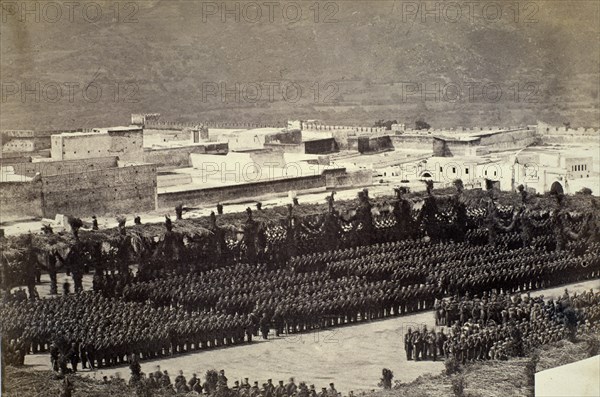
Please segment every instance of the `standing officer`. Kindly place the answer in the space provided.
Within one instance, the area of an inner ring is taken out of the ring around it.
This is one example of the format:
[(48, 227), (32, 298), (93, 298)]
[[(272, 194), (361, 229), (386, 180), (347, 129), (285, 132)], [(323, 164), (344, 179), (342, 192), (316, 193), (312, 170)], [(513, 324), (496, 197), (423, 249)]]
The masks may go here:
[(404, 346), (406, 353), (407, 360), (412, 360), (413, 349), (412, 338), (412, 332), (411, 328), (408, 328), (408, 332), (404, 335)]

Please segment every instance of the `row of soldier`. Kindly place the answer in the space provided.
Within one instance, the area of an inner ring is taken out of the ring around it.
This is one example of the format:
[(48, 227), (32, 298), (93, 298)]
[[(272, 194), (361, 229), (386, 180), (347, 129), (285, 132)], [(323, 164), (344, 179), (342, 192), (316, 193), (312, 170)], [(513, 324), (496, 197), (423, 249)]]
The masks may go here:
[[(215, 323), (179, 326), (177, 321), (165, 325), (165, 319), (158, 316), (149, 328), (142, 331), (131, 340), (132, 335), (121, 335), (117, 329), (109, 330), (96, 323), (101, 320), (80, 308), (81, 315), (72, 311), (68, 300), (42, 300), (22, 319), (23, 312), (10, 305), (6, 317), (15, 318), (19, 327), (13, 334), (31, 341), (34, 350), (39, 350), (39, 345), (46, 344), (53, 335), (63, 333), (72, 342), (81, 343), (86, 351), (90, 350), (100, 366), (120, 363), (129, 352), (139, 352), (145, 358), (184, 351), (191, 348), (208, 347), (213, 345), (238, 343), (256, 334), (258, 326), (267, 332), (273, 327), (278, 332), (294, 332), (354, 322), (432, 308), (435, 300), (447, 293), (442, 285), (433, 283), (417, 285), (404, 283), (402, 279), (370, 281), (358, 276), (331, 277), (327, 272), (297, 273), (290, 269), (270, 271), (263, 268), (253, 275), (249, 264), (236, 267), (223, 268), (197, 276), (183, 276), (157, 280), (155, 284), (141, 283), (138, 291), (126, 298), (140, 301), (153, 300), (156, 304), (169, 306), (184, 314), (216, 318)], [(456, 269), (451, 266), (450, 271), (460, 275), (459, 269), (469, 269), (469, 279), (462, 280), (476, 291), (487, 284), (472, 275), (483, 274), (507, 262), (505, 253), (485, 254), (485, 247), (472, 247), (487, 264), (482, 267), (478, 260), (473, 260)], [(598, 274), (597, 263), (583, 266), (580, 257), (573, 257), (569, 268), (561, 269), (562, 262), (554, 259), (545, 264), (546, 270), (556, 268), (550, 275), (581, 269), (589, 274)], [(124, 305), (124, 312), (131, 313), (130, 304), (109, 300), (101, 301), (99, 296), (86, 294), (81, 301), (90, 303), (89, 311), (99, 310), (96, 306)], [(528, 265), (537, 260), (534, 255), (527, 256), (519, 249), (512, 255)], [(509, 278), (496, 280), (494, 287), (511, 290), (512, 285)], [(132, 333), (142, 325), (135, 322), (119, 331)], [(150, 318), (154, 317), (153, 308), (146, 303), (141, 306)], [(521, 273), (521, 267), (505, 269), (508, 276)], [(453, 244), (440, 244), (446, 251), (452, 251)], [(207, 303), (206, 310), (219, 308), (213, 313), (199, 311)], [(198, 290), (202, 292), (198, 299), (186, 300), (197, 295)], [(190, 311), (175, 309), (179, 304)], [(52, 312), (55, 318), (48, 317), (46, 312)], [(596, 251), (588, 253), (598, 259)], [(561, 256), (567, 253), (546, 253)], [(445, 261), (443, 254), (436, 261)], [(121, 320), (127, 323), (136, 318), (131, 319)], [(557, 276), (553, 283), (562, 280)], [(125, 288), (135, 288), (136, 283)], [(81, 330), (92, 328), (95, 332)], [(162, 329), (152, 328), (163, 325)]]
[(476, 296), (472, 298), (466, 297), (455, 299), (464, 307), (480, 308), (494, 307), (494, 315), (486, 321), (480, 317), (456, 320), (450, 329), (450, 335), (444, 347), (446, 354), (451, 355), (458, 361), (464, 363), (468, 361), (492, 359), (506, 359), (512, 356), (521, 356), (536, 347), (565, 338), (574, 336), (576, 332), (587, 332), (600, 326), (600, 317), (598, 313), (600, 306), (600, 293), (591, 291), (571, 295), (565, 289), (565, 294), (556, 300), (545, 300), (543, 296), (532, 298), (528, 295), (523, 298), (519, 295), (493, 294), (480, 298)]
[(19, 346), (21, 354), (50, 350), (58, 361), (86, 363), (92, 368), (115, 365), (125, 362), (130, 354), (147, 359), (206, 348), (238, 344), (251, 341), (256, 329), (252, 316), (211, 312), (187, 312), (181, 309), (169, 308), (155, 308), (149, 305), (106, 299), (90, 291), (58, 298), (44, 299), (17, 304), (3, 304), (0, 310), (3, 318), (12, 318), (9, 323), (4, 324), (3, 337)]
[[(440, 254), (424, 258), (427, 264), (420, 263), (420, 257), (407, 252), (406, 267), (392, 257), (389, 263), (376, 255), (339, 262), (331, 262), (325, 266), (328, 272), (296, 273), (290, 270), (269, 271), (259, 266), (255, 273), (246, 272), (246, 266), (221, 269), (196, 276), (166, 278), (152, 282), (132, 284), (126, 288), (125, 298), (140, 301), (149, 299), (161, 305), (179, 304), (191, 310), (213, 307), (230, 312), (250, 312), (256, 308), (256, 304), (265, 301), (272, 303), (284, 299), (286, 295), (313, 294), (313, 290), (330, 289), (325, 283), (335, 280), (338, 287), (349, 281), (354, 284), (370, 285), (377, 289), (379, 281), (388, 279), (384, 291), (387, 298), (380, 302), (385, 313), (404, 312), (403, 307), (393, 311), (394, 288), (417, 286), (416, 291), (430, 291), (430, 297), (423, 300), (423, 304), (416, 300), (419, 309), (429, 307), (441, 288), (444, 294), (462, 290), (488, 290), (497, 286), (507, 290), (526, 290), (559, 283), (566, 277), (577, 281), (583, 278), (595, 276), (598, 272), (598, 247), (589, 247), (590, 251), (582, 256), (574, 256), (568, 252), (550, 252), (532, 247), (494, 252), (484, 250), (480, 246), (454, 249), (454, 245), (442, 245), (432, 247), (449, 250), (448, 254)], [(355, 276), (356, 270), (380, 268), (382, 264), (389, 266), (393, 274), (389, 277), (366, 277), (361, 273)], [(405, 277), (413, 267), (417, 269), (418, 279)], [(340, 276), (340, 270), (330, 270), (340, 264), (346, 274)], [(232, 285), (229, 281), (232, 277), (239, 281)], [(545, 281), (554, 276), (558, 277), (554, 280)], [(415, 285), (415, 281), (426, 284)], [(270, 308), (275, 311), (276, 303)], [(431, 289), (431, 283), (437, 288)]]
[[(236, 380), (230, 384), (224, 370), (217, 372), (213, 370), (207, 371), (204, 382), (194, 372), (188, 381), (181, 370), (172, 382), (168, 371), (163, 369), (158, 365), (155, 370), (147, 375), (141, 373), (131, 376), (130, 385), (135, 386), (142, 384), (151, 390), (174, 391), (178, 394), (185, 394), (193, 391), (198, 394), (209, 395), (216, 393), (222, 396), (233, 397), (339, 397), (340, 393), (336, 389), (334, 383), (330, 383), (328, 388), (324, 387), (317, 391), (314, 384), (309, 385), (305, 382), (296, 383), (293, 377), (286, 384), (282, 379), (276, 385), (270, 378), (260, 386), (258, 380), (251, 383), (247, 377), (240, 381)], [(136, 367), (135, 359), (130, 367)]]
[[(432, 185), (427, 185), (427, 197), (415, 220), (411, 202), (404, 198), (402, 189), (397, 190), (398, 197), (393, 206), (390, 226), (378, 225), (373, 214), (373, 208), (366, 190), (359, 192), (359, 204), (354, 215), (346, 222), (333, 207), (333, 195), (327, 198), (331, 209), (317, 219), (314, 238), (309, 238), (308, 250), (334, 250), (341, 246), (367, 245), (377, 241), (390, 241), (390, 239), (376, 237), (386, 227), (398, 230), (399, 234), (389, 237), (394, 241), (425, 236), (435, 241), (462, 241), (476, 230), (487, 235), (487, 240), (495, 245), (502, 242), (504, 232), (513, 231), (521, 236), (521, 240), (525, 246), (536, 236), (542, 234), (553, 234), (558, 248), (563, 249), (568, 239), (597, 239), (598, 220), (593, 210), (586, 219), (580, 220), (579, 232), (575, 233), (570, 213), (565, 212), (562, 195), (557, 195), (557, 210), (549, 213), (545, 220), (539, 221), (539, 213), (526, 210), (526, 199), (520, 209), (514, 209), (512, 217), (501, 221), (501, 214), (510, 212), (510, 208), (503, 208), (495, 203), (492, 189), (483, 210), (473, 207), (466, 207), (461, 182), (456, 181), (456, 193), (450, 200), (450, 213), (442, 212), (441, 200), (433, 194)], [(97, 241), (77, 241), (63, 258), (58, 250), (54, 249), (47, 253), (47, 263), (41, 265), (51, 276), (52, 292), (57, 293), (56, 275), (61, 266), (72, 273), (76, 293), (82, 290), (82, 278), (86, 268), (107, 269), (115, 266), (125, 273), (128, 260), (137, 255), (141, 268), (151, 270), (157, 267), (149, 264), (156, 262), (165, 265), (169, 259), (178, 264), (188, 266), (188, 262), (196, 262), (201, 258), (211, 257), (215, 263), (224, 262), (228, 248), (223, 229), (217, 226), (214, 215), (205, 238), (211, 241), (184, 246), (172, 229), (173, 225), (168, 217), (165, 223), (167, 231), (159, 243), (144, 241), (145, 250), (155, 251), (139, 255), (132, 253), (132, 236), (128, 235), (123, 224), (119, 229), (119, 238), (115, 240), (110, 255), (103, 253)], [(298, 249), (302, 239), (308, 238), (310, 222), (302, 220), (290, 213), (284, 226), (268, 225), (254, 220), (249, 210), (247, 220), (242, 227), (243, 237), (239, 244), (239, 260), (253, 264), (262, 259), (271, 261), (278, 257), (273, 251), (283, 250), (287, 256), (304, 251)], [(192, 252), (188, 255), (183, 255), (187, 251), (206, 245), (208, 251), (203, 254)], [(35, 286), (34, 271), (28, 272), (28, 289)], [(345, 232), (344, 221), (354, 236), (348, 240)], [(32, 258), (24, 258), (24, 263), (38, 262)], [(485, 221), (477, 221), (484, 216)]]

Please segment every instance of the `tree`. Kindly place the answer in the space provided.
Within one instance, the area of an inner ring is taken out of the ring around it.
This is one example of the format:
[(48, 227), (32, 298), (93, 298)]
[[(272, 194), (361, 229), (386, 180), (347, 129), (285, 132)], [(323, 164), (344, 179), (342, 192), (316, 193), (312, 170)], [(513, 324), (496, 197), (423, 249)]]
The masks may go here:
[(415, 129), (418, 130), (427, 130), (431, 128), (430, 124), (429, 124), (422, 119), (418, 119), (415, 123)]
[(75, 239), (75, 240), (79, 240), (78, 232), (81, 227), (83, 226), (83, 222), (80, 218), (70, 217), (69, 216), (68, 221), (68, 222), (71, 228), (71, 230)]
[(592, 190), (589, 188), (585, 187), (583, 188), (577, 192), (575, 193), (577, 194), (589, 196), (593, 195), (592, 194)]
[(398, 124), (398, 121), (396, 120), (389, 120), (385, 121), (382, 119), (379, 120), (374, 123), (374, 127), (385, 127), (386, 130), (391, 130), (392, 125), (394, 124)]

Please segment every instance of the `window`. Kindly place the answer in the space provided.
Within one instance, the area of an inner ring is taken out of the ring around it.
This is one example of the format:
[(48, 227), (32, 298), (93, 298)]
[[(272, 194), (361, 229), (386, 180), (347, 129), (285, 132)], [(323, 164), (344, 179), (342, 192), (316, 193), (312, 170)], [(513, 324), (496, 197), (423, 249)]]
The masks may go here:
[(469, 175), (467, 174), (469, 174), (469, 169), (467, 168), (465, 168), (465, 174)]
[(443, 172), (443, 167), (440, 167), (439, 171), (442, 172)]
[(488, 176), (487, 175), (487, 169), (484, 173), (484, 175)]
[(454, 167), (452, 167), (452, 172), (455, 173), (456, 173), (456, 168)]
[(497, 174), (496, 170), (495, 172), (494, 170), (494, 176), (498, 175)]

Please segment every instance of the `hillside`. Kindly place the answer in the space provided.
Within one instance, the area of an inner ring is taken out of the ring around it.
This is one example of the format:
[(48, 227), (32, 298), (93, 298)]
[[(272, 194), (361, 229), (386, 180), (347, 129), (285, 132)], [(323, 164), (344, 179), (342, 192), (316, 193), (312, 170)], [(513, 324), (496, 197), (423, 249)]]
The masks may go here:
[[(117, 18), (110, 2), (100, 2), (102, 17), (95, 23), (87, 22), (79, 10), (70, 22), (65, 7), (58, 23), (47, 23), (42, 14), (39, 22), (7, 14), (1, 29), (2, 128), (56, 128), (127, 124), (131, 112), (159, 112), (171, 120), (280, 121), (295, 118), (318, 119), (334, 123), (363, 123), (390, 117), (411, 124), (422, 116), (434, 126), (511, 125), (542, 121), (561, 124), (568, 121), (574, 126), (599, 125), (598, 90), (600, 80), (599, 3), (594, 1), (519, 2), (519, 16), (503, 5), (502, 17), (494, 19), (492, 9), (483, 14), (484, 1), (468, 16), (466, 8), (454, 24), (451, 10), (439, 9), (437, 16), (411, 15), (405, 3), (384, 0), (319, 2), (319, 16), (315, 14), (313, 1), (298, 1), (302, 15), (298, 23), (281, 15), (286, 3), (278, 3), (270, 23), (264, 6), (259, 24), (246, 21), (241, 11), (223, 22), (219, 11), (209, 16), (201, 1), (135, 1), (136, 8), (122, 9)], [(287, 99), (279, 88), (269, 100), (268, 83), (280, 88), (291, 82), (302, 88), (301, 96), (289, 89)], [(240, 98), (223, 97), (220, 82), (231, 91), (238, 83)], [(102, 96), (95, 100), (95, 91), (82, 92), (92, 81), (102, 88)], [(36, 94), (21, 95), (23, 82), (36, 91), (35, 82), (40, 84)], [(262, 88), (260, 101), (254, 95), (252, 82)], [(228, 2), (231, 10), (245, 2)], [(70, 98), (68, 85), (78, 84)], [(418, 2), (433, 9), (436, 2)], [(216, 95), (206, 95), (216, 86)], [(462, 96), (454, 102), (458, 90)]]

